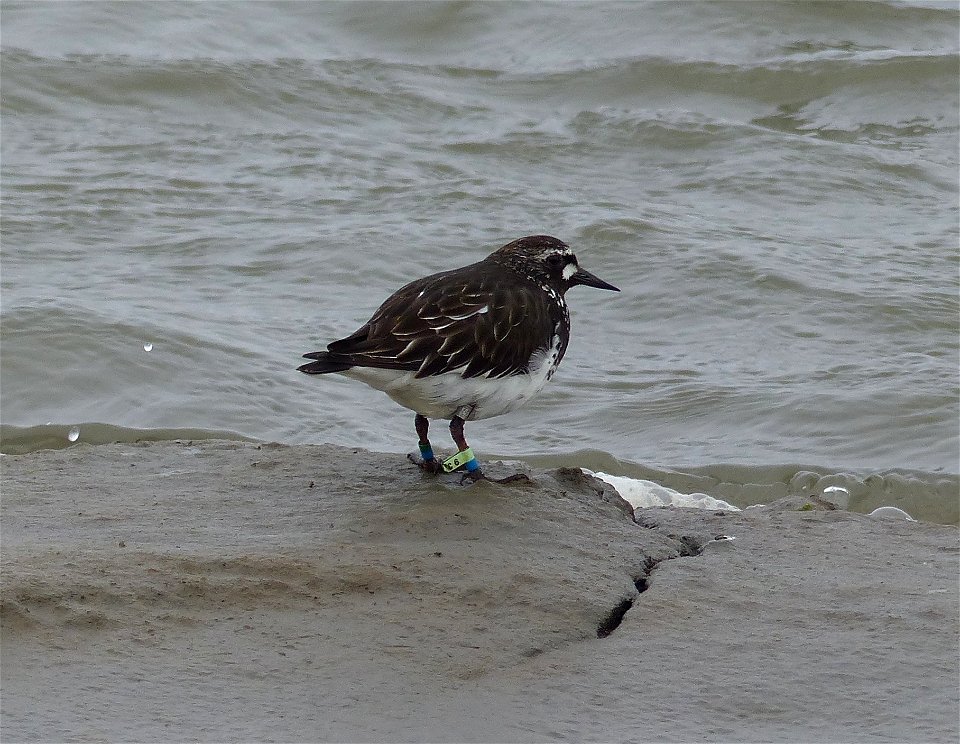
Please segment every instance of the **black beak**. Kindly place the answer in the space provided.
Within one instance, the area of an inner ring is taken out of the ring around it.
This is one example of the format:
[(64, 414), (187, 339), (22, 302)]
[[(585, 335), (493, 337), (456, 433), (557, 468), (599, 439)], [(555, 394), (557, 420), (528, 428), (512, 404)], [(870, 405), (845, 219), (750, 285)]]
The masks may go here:
[(620, 291), (618, 288), (604, 281), (587, 271), (580, 268), (576, 273), (573, 274), (570, 280), (572, 286), (583, 285), (601, 289), (616, 291)]

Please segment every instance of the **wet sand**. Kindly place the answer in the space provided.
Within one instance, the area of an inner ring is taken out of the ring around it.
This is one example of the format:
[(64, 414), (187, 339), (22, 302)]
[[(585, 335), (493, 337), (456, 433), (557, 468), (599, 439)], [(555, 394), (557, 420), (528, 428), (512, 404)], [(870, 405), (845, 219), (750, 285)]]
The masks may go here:
[[(2, 458), (2, 741), (75, 741), (945, 741), (958, 740), (958, 564), (960, 544), (956, 527), (868, 517), (792, 500), (739, 513), (660, 508), (632, 511), (611, 487), (575, 472), (528, 469), (534, 485), (459, 484), (455, 476), (428, 478), (397, 456), (335, 447), (173, 442), (78, 447)], [(493, 476), (521, 466), (491, 466)]]

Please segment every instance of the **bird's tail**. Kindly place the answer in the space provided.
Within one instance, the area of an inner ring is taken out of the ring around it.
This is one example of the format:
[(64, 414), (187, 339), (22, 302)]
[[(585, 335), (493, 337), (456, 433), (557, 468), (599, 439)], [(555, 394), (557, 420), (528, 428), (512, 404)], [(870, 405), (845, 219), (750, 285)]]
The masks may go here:
[(345, 361), (340, 357), (325, 351), (319, 351), (303, 355), (305, 358), (315, 360), (310, 363), (302, 365), (296, 369), (299, 371), (309, 374), (323, 374), (344, 371), (350, 369), (353, 365)]

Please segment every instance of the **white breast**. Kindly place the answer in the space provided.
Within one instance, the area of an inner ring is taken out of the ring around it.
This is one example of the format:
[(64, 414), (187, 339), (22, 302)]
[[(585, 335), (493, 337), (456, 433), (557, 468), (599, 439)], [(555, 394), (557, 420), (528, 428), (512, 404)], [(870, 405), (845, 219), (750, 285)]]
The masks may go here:
[(559, 362), (560, 337), (555, 335), (550, 348), (534, 355), (529, 366), (531, 372), (500, 378), (479, 377), (465, 378), (461, 376), (462, 369), (435, 376), (417, 379), (414, 372), (355, 367), (341, 373), (383, 391), (399, 404), (429, 418), (451, 419), (462, 406), (473, 407), (473, 412), (468, 418), (472, 420), (488, 418), (506, 413), (520, 407), (539, 393), (553, 374)]

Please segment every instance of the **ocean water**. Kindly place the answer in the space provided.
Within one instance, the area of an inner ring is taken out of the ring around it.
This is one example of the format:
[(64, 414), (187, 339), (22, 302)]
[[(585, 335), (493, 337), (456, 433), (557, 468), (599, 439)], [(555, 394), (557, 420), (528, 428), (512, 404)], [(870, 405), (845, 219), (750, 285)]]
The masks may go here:
[(958, 460), (958, 164), (958, 15), (956, 3), (839, 2), (665, 3), (4, 3), (2, 7), (2, 291), (0, 295), (0, 407), (3, 452), (139, 439), (238, 437), (290, 443), (327, 442), (403, 453), (415, 448), (412, 414), (359, 382), (299, 375), (300, 356), (356, 329), (391, 291), (421, 275), (470, 263), (518, 236), (548, 232), (573, 245), (583, 266), (623, 289), (619, 296), (578, 287), (568, 295), (573, 324), (570, 347), (555, 379), (529, 407), (492, 421), (468, 424), (467, 435), (480, 455), (584, 466), (746, 506), (806, 488), (847, 487), (857, 508), (897, 505), (916, 517), (958, 523)]

